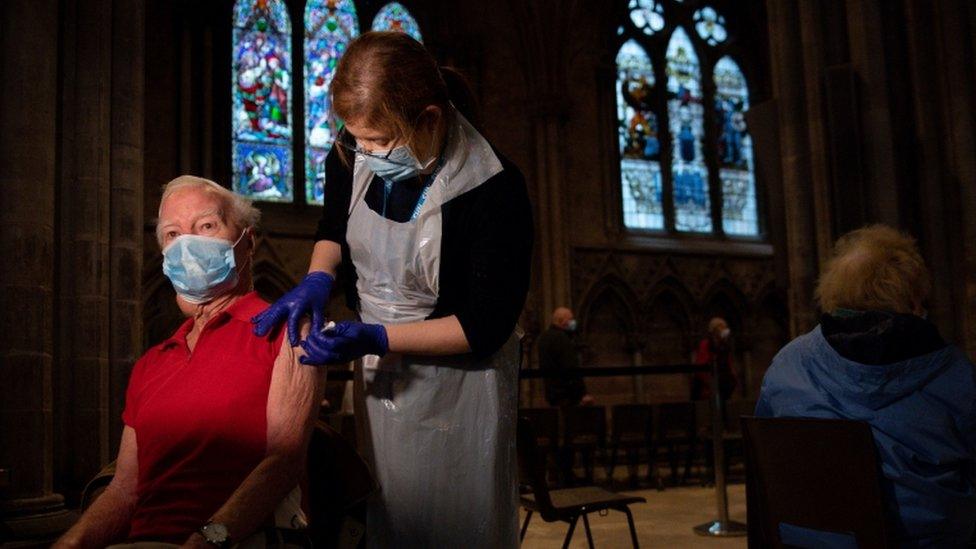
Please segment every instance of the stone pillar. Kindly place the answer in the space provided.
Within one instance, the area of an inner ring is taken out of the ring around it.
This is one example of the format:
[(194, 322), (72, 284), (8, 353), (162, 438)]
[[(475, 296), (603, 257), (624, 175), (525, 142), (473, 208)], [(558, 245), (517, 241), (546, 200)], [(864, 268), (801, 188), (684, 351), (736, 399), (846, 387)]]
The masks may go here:
[(818, 272), (818, 240), (815, 228), (816, 220), (812, 205), (814, 201), (807, 106), (807, 90), (810, 86), (804, 80), (804, 46), (795, 38), (801, 35), (801, 24), (796, 2), (768, 1), (767, 6), (774, 95), (778, 112), (782, 182), (784, 197), (789, 278), (788, 295), (791, 335), (795, 336), (808, 330), (816, 323), (816, 311), (813, 299), (813, 285)]
[(56, 350), (53, 336), (57, 322), (54, 311), (57, 217), (56, 200), (59, 2), (52, 0), (6, 0), (0, 4), (0, 78), (4, 83), (4, 92), (0, 97), (0, 179), (0, 252), (5, 259), (0, 268), (3, 304), (0, 308), (0, 371), (3, 377), (0, 389), (0, 533), (14, 547), (23, 539), (51, 540), (72, 518), (63, 508), (63, 498), (53, 492), (53, 472), (52, 363)]
[[(509, 4), (518, 29), (525, 77), (530, 103), (528, 110), (533, 116), (531, 121), (535, 146), (535, 186), (538, 192), (535, 201), (538, 213), (536, 243), (541, 261), (542, 297), (542, 310), (540, 320), (545, 319), (554, 308), (562, 305), (571, 306), (569, 253), (565, 229), (565, 212), (566, 194), (563, 189), (565, 174), (563, 127), (569, 108), (565, 94), (567, 87), (566, 62), (566, 36), (571, 32), (570, 23), (579, 11), (579, 3), (553, 0), (530, 2), (512, 0)], [(543, 320), (540, 329), (546, 328)]]
[(144, 50), (144, 9), (141, 3), (108, 0), (68, 1), (62, 29), (62, 65), (63, 69), (60, 199), (60, 289), (57, 302), (59, 359), (56, 364), (58, 376), (56, 469), (66, 496), (73, 501), (91, 477), (115, 457), (122, 428), (120, 417), (131, 365), (142, 350), (141, 317), (141, 274), (143, 231)]
[(110, 132), (112, 65), (112, 25), (111, 0), (80, 1), (70, 0), (64, 3), (62, 46), (62, 122), (60, 192), (60, 225), (57, 240), (60, 254), (59, 283), (56, 314), (59, 319), (56, 346), (59, 352), (56, 368), (59, 382), (56, 401), (57, 431), (56, 461), (61, 483), (68, 499), (75, 499), (88, 479), (108, 461), (108, 408), (109, 286), (110, 282), (109, 229), (111, 202), (109, 187), (112, 156)]
[(144, 107), (145, 87), (144, 55), (145, 49), (145, 8), (142, 2), (115, 2), (113, 8), (111, 112), (111, 131), (112, 154), (110, 169), (110, 224), (109, 349), (109, 448), (112, 453), (118, 447), (122, 427), (121, 416), (124, 394), (133, 363), (142, 353), (142, 302), (143, 212), (145, 111)]

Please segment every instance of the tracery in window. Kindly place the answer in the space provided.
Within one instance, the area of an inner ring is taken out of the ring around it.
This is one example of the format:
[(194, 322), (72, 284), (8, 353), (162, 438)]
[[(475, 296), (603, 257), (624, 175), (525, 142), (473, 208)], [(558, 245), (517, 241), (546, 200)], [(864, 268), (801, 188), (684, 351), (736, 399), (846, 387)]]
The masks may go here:
[(749, 93), (745, 78), (738, 65), (730, 57), (724, 56), (716, 64), (714, 70), (716, 116), (719, 128), (718, 137), (718, 158), (723, 200), (722, 216), (723, 230), (728, 234), (753, 236), (759, 233), (752, 142), (746, 123), (745, 114), (749, 107)]
[(725, 41), (727, 37), (727, 32), (725, 26), (725, 19), (713, 7), (706, 6), (701, 9), (697, 10), (694, 15), (695, 27), (697, 34), (710, 45), (714, 46)]
[(291, 69), (291, 28), (286, 5), (283, 0), (236, 0), (233, 11), (232, 54), (232, 133), (233, 189), (240, 194), (258, 199), (272, 201), (291, 201), (293, 197), (292, 164)]
[(690, 232), (712, 232), (711, 210), (708, 183), (708, 169), (705, 163), (702, 146), (704, 131), (704, 113), (699, 62), (693, 46), (686, 32), (679, 26), (673, 33), (666, 52), (666, 62), (669, 126), (672, 142), (672, 164), (671, 168), (676, 231)]
[(653, 95), (655, 80), (651, 61), (644, 49), (632, 39), (622, 45), (616, 57), (617, 71), (617, 108), (619, 143), (621, 159), (621, 176), (624, 222), (626, 227), (640, 229), (664, 229), (660, 159), (660, 147), (658, 118), (653, 111)]
[(403, 32), (411, 36), (419, 42), (423, 42), (422, 37), (418, 23), (405, 7), (398, 2), (390, 2), (380, 9), (375, 17), (371, 26), (371, 30), (378, 31), (394, 31)]
[(663, 5), (656, 0), (630, 0), (628, 6), (630, 18), (634, 25), (646, 35), (651, 35), (663, 29), (665, 24)]
[(306, 133), (305, 174), (306, 199), (309, 203), (322, 204), (325, 179), (325, 160), (340, 126), (331, 107), (329, 91), (339, 60), (352, 40), (359, 35), (358, 17), (353, 0), (307, 0), (304, 17), (305, 42), (305, 129)]
[(625, 229), (677, 233), (723, 234), (736, 237), (758, 237), (761, 233), (753, 144), (744, 118), (749, 106), (749, 87), (745, 74), (729, 54), (732, 39), (724, 16), (712, 6), (694, 1), (690, 6), (680, 0), (619, 0), (626, 7), (616, 29), (619, 48), (616, 59), (615, 91), (620, 161), (621, 209)]

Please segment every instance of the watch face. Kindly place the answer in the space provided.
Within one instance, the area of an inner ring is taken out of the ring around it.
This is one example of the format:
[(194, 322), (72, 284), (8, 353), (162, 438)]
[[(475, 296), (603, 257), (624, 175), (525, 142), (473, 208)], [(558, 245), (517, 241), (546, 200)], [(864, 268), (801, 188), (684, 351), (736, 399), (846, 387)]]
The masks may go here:
[(225, 525), (218, 523), (209, 523), (202, 528), (201, 532), (208, 542), (222, 544), (226, 542), (228, 538), (228, 531)]

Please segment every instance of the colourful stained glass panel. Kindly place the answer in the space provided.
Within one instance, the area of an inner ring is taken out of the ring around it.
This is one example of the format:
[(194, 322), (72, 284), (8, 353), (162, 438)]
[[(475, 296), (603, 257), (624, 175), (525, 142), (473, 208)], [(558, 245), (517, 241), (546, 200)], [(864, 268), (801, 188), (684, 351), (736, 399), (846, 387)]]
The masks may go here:
[(236, 192), (255, 199), (271, 201), (291, 201), (293, 197), (291, 149), (292, 135), (291, 96), (291, 31), (287, 9), (283, 0), (237, 0), (234, 6), (234, 24), (232, 40), (232, 129), (233, 187)]
[(664, 229), (664, 219), (662, 206), (659, 129), (658, 118), (653, 111), (653, 95), (655, 80), (651, 61), (644, 49), (632, 39), (621, 46), (616, 59), (618, 74), (616, 87), (619, 147), (621, 158), (621, 187), (625, 227), (635, 229)]
[(329, 92), (338, 62), (351, 41), (359, 35), (358, 18), (353, 0), (308, 0), (304, 17), (305, 33), (305, 74), (306, 197), (307, 203), (322, 204), (325, 179), (325, 159), (331, 148), (339, 128), (339, 123), (332, 109)]
[(414, 38), (419, 42), (423, 42), (418, 23), (415, 19), (403, 5), (398, 2), (390, 2), (380, 9), (373, 21), (371, 28), (374, 31), (394, 31), (403, 32)]
[(708, 187), (708, 171), (703, 157), (702, 140), (704, 133), (704, 113), (699, 62), (689, 37), (682, 28), (678, 26), (671, 38), (666, 53), (666, 62), (669, 127), (672, 139), (672, 169), (673, 195), (676, 230), (688, 232), (712, 232), (710, 203)]
[(748, 131), (745, 115), (749, 107), (749, 94), (746, 80), (738, 65), (727, 55), (717, 62), (714, 69), (716, 115), (718, 123), (718, 148), (719, 170), (723, 193), (722, 223), (725, 234), (752, 236), (759, 234), (752, 141)]

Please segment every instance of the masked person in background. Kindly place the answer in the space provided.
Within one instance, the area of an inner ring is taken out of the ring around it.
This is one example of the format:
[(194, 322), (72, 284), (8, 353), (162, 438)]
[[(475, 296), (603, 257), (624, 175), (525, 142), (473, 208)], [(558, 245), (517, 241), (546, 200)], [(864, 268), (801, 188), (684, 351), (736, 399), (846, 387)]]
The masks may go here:
[[(713, 361), (717, 362), (719, 377), (719, 388), (723, 401), (728, 401), (737, 385), (737, 378), (733, 369), (731, 347), (731, 331), (727, 323), (723, 318), (716, 317), (709, 320), (708, 336), (701, 341), (695, 354), (695, 364), (706, 365), (711, 365)], [(712, 398), (712, 374), (703, 372), (693, 374), (691, 390), (691, 400), (706, 400)]]
[[(306, 314), (312, 317), (312, 331), (301, 344), (308, 354), (302, 361), (311, 364), (357, 363), (356, 412), (367, 460), (371, 461), (381, 491), (368, 503), (367, 540), (370, 547), (517, 547), (517, 465), (515, 447), (519, 351), (515, 330), (528, 290), (533, 225), (525, 181), (517, 168), (499, 154), (453, 105), (442, 73), (424, 46), (404, 33), (368, 32), (352, 42), (339, 63), (331, 88), (333, 109), (346, 124), (326, 160), (323, 214), (306, 279), (254, 320), (259, 335), (287, 320), (289, 336), (297, 344), (296, 322)], [(333, 280), (342, 265), (347, 301), (360, 319), (322, 328)]]
[[(250, 318), (268, 305), (252, 291), (251, 260), (254, 249), (253, 231), (260, 214), (248, 201), (211, 181), (184, 175), (166, 185), (160, 205), (157, 238), (163, 250), (163, 271), (175, 287), (177, 304), (187, 319), (170, 338), (149, 350), (134, 364), (125, 398), (123, 433), (112, 482), (54, 547), (104, 547), (108, 545), (139, 543), (138, 547), (299, 547), (307, 545), (298, 527), (304, 523), (298, 484), (304, 469), (306, 449), (324, 389), (324, 371), (299, 364), (300, 351), (284, 341), (283, 332), (266, 338), (253, 335)], [(280, 540), (276, 545), (266, 544), (265, 539)]]
[(563, 406), (592, 405), (595, 400), (588, 393), (583, 379), (576, 370), (579, 368), (579, 357), (572, 338), (577, 329), (577, 322), (571, 310), (565, 307), (559, 307), (553, 312), (551, 325), (541, 334), (537, 343), (540, 369), (554, 375), (545, 378), (546, 401), (552, 406), (559, 407)]

